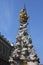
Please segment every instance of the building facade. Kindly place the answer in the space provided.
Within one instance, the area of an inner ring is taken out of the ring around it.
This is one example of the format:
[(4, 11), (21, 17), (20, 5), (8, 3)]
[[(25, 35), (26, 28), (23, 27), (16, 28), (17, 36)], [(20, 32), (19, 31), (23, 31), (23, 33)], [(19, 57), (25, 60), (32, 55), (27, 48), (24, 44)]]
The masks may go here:
[(9, 41), (8, 42), (6, 38), (4, 38), (4, 36), (0, 34), (0, 65), (9, 65), (9, 62), (8, 62), (11, 51), (12, 47)]

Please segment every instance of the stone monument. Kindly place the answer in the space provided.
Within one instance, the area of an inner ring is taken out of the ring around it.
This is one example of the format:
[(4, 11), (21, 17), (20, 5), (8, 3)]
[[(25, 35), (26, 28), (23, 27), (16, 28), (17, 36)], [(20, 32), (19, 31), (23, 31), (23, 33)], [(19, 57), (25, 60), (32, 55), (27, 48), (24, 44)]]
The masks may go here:
[(39, 63), (39, 59), (36, 53), (35, 54), (35, 50), (33, 48), (31, 36), (27, 33), (28, 28), (27, 30), (28, 21), (27, 21), (29, 17), (27, 14), (25, 6), (24, 7), (20, 12), (20, 16), (19, 19), (20, 23), (19, 32), (17, 36), (16, 37), (16, 45), (14, 46), (15, 48), (11, 53), (10, 60), (9, 58), (10, 65), (38, 65)]

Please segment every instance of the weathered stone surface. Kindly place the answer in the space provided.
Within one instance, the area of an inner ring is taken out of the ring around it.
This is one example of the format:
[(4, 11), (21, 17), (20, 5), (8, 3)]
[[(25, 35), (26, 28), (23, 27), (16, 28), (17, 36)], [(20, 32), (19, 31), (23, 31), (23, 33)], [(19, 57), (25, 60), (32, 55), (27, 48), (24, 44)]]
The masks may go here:
[[(38, 65), (39, 61), (39, 58), (38, 58), (36, 53), (35, 52), (33, 48), (32, 41), (31, 37), (30, 37), (27, 32), (28, 28), (27, 30), (27, 25), (28, 23), (27, 22), (28, 18), (27, 13), (25, 8), (24, 7), (20, 13), (20, 26), (19, 31), (20, 31), (16, 37), (16, 45), (14, 51), (13, 51), (11, 56), (13, 60), (12, 62), (10, 58), (10, 62), (14, 64), (15, 65), (26, 65), (24, 64), (31, 65)], [(25, 61), (27, 62), (24, 62)], [(15, 62), (16, 62), (16, 63), (15, 64)], [(21, 62), (23, 63), (20, 63)]]

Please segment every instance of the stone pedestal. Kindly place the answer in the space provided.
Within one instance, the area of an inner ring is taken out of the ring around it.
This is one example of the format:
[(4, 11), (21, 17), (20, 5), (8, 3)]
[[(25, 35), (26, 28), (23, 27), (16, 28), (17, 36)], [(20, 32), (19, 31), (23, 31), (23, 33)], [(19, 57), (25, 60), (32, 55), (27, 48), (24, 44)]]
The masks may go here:
[(27, 65), (39, 65), (39, 63), (38, 62), (34, 62), (30, 61), (31, 62), (27, 62)]

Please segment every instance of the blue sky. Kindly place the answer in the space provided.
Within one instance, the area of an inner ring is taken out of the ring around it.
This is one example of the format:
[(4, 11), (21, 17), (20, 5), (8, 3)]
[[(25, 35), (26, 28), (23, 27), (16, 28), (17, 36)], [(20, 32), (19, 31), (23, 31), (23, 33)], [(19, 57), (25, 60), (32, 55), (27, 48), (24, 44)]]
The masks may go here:
[(40, 63), (43, 63), (43, 0), (0, 0), (0, 30), (1, 34), (3, 34), (5, 38), (7, 38), (11, 43), (14, 42), (15, 44), (16, 39), (16, 35), (17, 35), (19, 31), (18, 32), (19, 22), (18, 20), (20, 11), (23, 7), (25, 3), (27, 11), (27, 12), (30, 17), (29, 21), (28, 19), (29, 24), (28, 28), (28, 32), (31, 36), (33, 41), (34, 49), (35, 47), (36, 52), (40, 59)]

